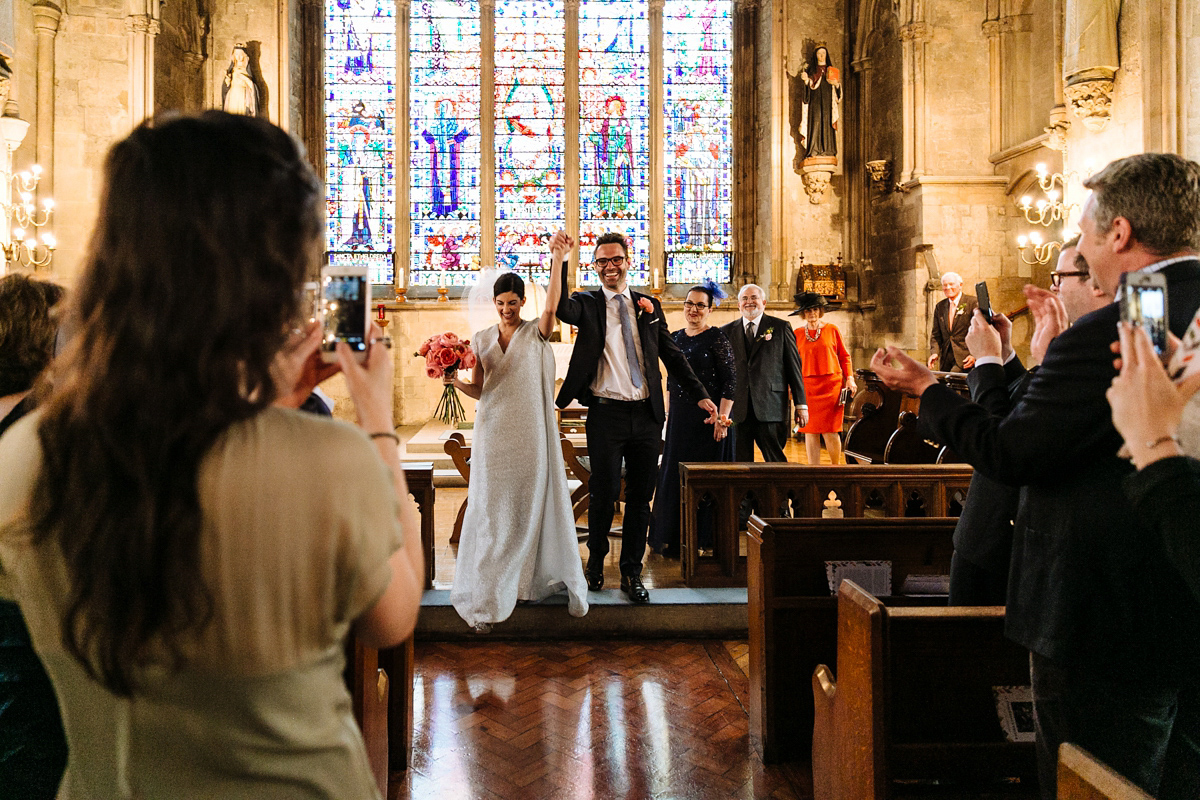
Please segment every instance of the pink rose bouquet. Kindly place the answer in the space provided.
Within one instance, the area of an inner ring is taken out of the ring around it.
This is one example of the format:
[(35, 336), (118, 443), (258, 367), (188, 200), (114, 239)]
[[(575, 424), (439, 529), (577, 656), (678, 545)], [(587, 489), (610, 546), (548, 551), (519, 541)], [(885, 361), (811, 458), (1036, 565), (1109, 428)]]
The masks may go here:
[(444, 380), (445, 387), (434, 414), (435, 418), (447, 424), (456, 425), (465, 420), (465, 411), (452, 383), (458, 369), (474, 369), (478, 359), (470, 346), (469, 340), (460, 338), (452, 332), (446, 332), (429, 338), (421, 344), (414, 356), (424, 358), (427, 377)]

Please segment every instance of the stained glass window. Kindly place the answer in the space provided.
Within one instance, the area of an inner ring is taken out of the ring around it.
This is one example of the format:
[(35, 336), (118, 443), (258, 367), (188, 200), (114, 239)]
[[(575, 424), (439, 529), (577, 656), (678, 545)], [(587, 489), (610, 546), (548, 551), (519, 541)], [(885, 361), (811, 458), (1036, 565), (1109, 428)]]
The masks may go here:
[(394, 3), (389, 0), (332, 0), (327, 10), (325, 33), (325, 96), (327, 188), (327, 226), (326, 245), (332, 263), (365, 260), (371, 264), (372, 283), (392, 283), (395, 242), (395, 140), (396, 35)]
[(411, 6), (409, 41), (409, 147), (410, 285), (461, 286), (472, 284), (480, 264), (481, 206), (480, 68), (481, 52), (479, 4), (474, 0), (424, 0)]
[(495, 6), (495, 126), (494, 130), (496, 221), (496, 267), (511, 269), (544, 283), (549, 277), (549, 259), (546, 248), (553, 233), (565, 225), (563, 180), (565, 83), (564, 76), (565, 25), (561, 0), (499, 0)]
[[(632, 246), (630, 284), (649, 285), (652, 254), (665, 253), (666, 282), (690, 284), (704, 277), (730, 281), (732, 0), (663, 0), (661, 39), (652, 39), (649, 0), (581, 0), (577, 7), (577, 53), (567, 54), (566, 0), (465, 0), (415, 0), (408, 5), (407, 75), (408, 107), (396, 109), (396, 0), (326, 0), (327, 244), (332, 262), (369, 260), (375, 282), (392, 282), (396, 237), (396, 125), (405, 125), (409, 160), (402, 167), (407, 186), (407, 221), (401, 223), (400, 247), (408, 238), (408, 282), (412, 287), (472, 285), (480, 265), (493, 263), (544, 281), (548, 274), (546, 242), (568, 220), (566, 182), (579, 180), (578, 233), (585, 262), (598, 234), (610, 230), (625, 233)], [(566, 95), (577, 84), (579, 101), (578, 137), (566, 138)], [(652, 183), (662, 180), (664, 209), (650, 207)], [(650, 74), (651, 56), (662, 55), (662, 74)], [(483, 47), (481, 30), (494, 31), (494, 46)], [(584, 268), (579, 280), (594, 285), (594, 273)], [(480, 124), (486, 112), (494, 116), (485, 132)], [(493, 96), (481, 97), (483, 84), (489, 84)]]
[(667, 283), (693, 283), (704, 273), (722, 283), (729, 282), (732, 147), (730, 132), (731, 105), (730, 84), (732, 31), (730, 3), (725, 0), (665, 0), (663, 11), (663, 69), (665, 249), (668, 253), (687, 253), (686, 257), (668, 258)]
[[(646, 0), (595, 0), (581, 4), (579, 15), (579, 82), (580, 116), (579, 153), (580, 211), (579, 238), (583, 258), (587, 260), (599, 235), (609, 230), (623, 233), (632, 244), (629, 282), (634, 285), (649, 284), (648, 192), (649, 188), (649, 29)], [(594, 270), (582, 270), (580, 277), (585, 286), (598, 284)]]

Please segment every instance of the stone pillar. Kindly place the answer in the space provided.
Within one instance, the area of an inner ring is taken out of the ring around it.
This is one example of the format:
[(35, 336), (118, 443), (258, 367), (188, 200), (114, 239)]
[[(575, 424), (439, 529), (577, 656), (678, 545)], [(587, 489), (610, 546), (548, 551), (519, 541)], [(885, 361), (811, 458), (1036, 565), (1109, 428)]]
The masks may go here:
[(495, 267), (496, 237), (496, 193), (494, 188), (490, 191), (485, 188), (495, 184), (495, 0), (480, 0), (481, 61), (480, 88), (480, 145), (481, 149), (480, 184), (484, 188), (480, 196), (480, 267), (484, 269)]
[(756, 239), (758, 160), (758, 109), (756, 85), (759, 0), (734, 0), (732, 82), (731, 90), (733, 107), (731, 126), (733, 149), (732, 244), (734, 255), (733, 283), (738, 286), (757, 281), (758, 252)]
[[(573, 143), (579, 144), (580, 113), (578, 43), (579, 0), (565, 0), (564, 7), (565, 22), (564, 55), (564, 123), (565, 151), (570, 152)], [(580, 179), (579, 158), (572, 163), (563, 162), (564, 212), (564, 223), (568, 232), (573, 232), (578, 239), (580, 227)], [(576, 258), (578, 269), (567, 269), (568, 290), (576, 289), (585, 257), (590, 259), (590, 255), (580, 250)]]
[[(871, 133), (874, 129), (872, 114), (872, 58), (865, 57), (851, 62), (857, 98), (851, 98), (849, 91), (844, 105), (848, 115), (853, 110), (855, 125), (845, 125), (844, 140), (847, 144), (847, 150), (854, 147), (857, 158), (852, 161), (847, 152), (847, 162), (865, 165), (870, 161), (878, 159), (887, 160), (887, 154), (872, 151)], [(868, 245), (870, 232), (870, 198), (874, 182), (860, 174), (855, 174), (846, 168), (847, 189), (850, 196), (849, 235), (849, 263), (858, 264), (869, 255)]]
[(1004, 148), (1002, 117), (1004, 113), (1002, 83), (1004, 79), (1004, 64), (1001, 37), (1003, 29), (1001, 20), (993, 18), (984, 22), (982, 28), (989, 44), (990, 126), (989, 148), (991, 153), (996, 153)]
[(665, 213), (654, 214), (654, 210), (665, 208), (664, 187), (663, 144), (665, 138), (663, 114), (663, 14), (664, 0), (649, 0), (649, 40), (651, 46), (649, 68), (649, 139), (650, 147), (648, 168), (650, 217), (649, 222), (649, 238), (652, 243), (660, 243), (660, 247), (652, 247), (649, 253), (649, 270), (651, 278), (651, 286), (666, 288), (665, 261)]
[(135, 127), (154, 113), (154, 65), (155, 39), (160, 31), (160, 0), (129, 0), (128, 7), (130, 11), (126, 19), (130, 49), (130, 62), (129, 66), (130, 82), (129, 102), (131, 127)]
[(932, 35), (929, 26), (923, 22), (914, 21), (901, 27), (899, 33), (903, 48), (905, 99), (904, 107), (905, 165), (905, 180), (913, 180), (926, 173), (925, 153), (926, 131), (926, 84), (925, 65), (926, 45)]
[(48, 0), (41, 0), (32, 6), (37, 42), (36, 138), (36, 160), (43, 168), (42, 180), (44, 189), (53, 195), (54, 123), (55, 42), (62, 13), (60, 7)]

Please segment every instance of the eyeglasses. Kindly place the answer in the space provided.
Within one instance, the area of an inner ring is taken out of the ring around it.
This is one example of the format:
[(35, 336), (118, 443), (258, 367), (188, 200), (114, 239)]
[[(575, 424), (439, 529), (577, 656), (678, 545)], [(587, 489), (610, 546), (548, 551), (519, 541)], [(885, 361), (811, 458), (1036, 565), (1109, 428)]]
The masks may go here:
[(624, 256), (615, 256), (610, 258), (598, 258), (593, 261), (594, 266), (602, 268), (607, 266), (610, 264), (615, 267), (620, 267), (626, 260)]
[(704, 310), (709, 308), (708, 304), (702, 303), (694, 303), (690, 301), (685, 300), (683, 304), (684, 308), (687, 309)]
[(1057, 287), (1061, 286), (1063, 278), (1072, 277), (1078, 277), (1082, 279), (1087, 279), (1090, 275), (1090, 271), (1052, 271), (1050, 274), (1052, 287)]

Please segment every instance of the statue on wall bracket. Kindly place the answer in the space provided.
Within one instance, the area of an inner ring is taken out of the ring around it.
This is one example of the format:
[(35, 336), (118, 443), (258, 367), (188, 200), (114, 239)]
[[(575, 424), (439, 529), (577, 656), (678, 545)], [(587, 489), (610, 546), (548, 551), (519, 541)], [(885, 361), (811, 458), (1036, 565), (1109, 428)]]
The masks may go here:
[(222, 88), (222, 109), (230, 113), (257, 117), (264, 108), (256, 61), (251, 54), (257, 49), (243, 42), (236, 42), (232, 48), (231, 59), (224, 76)]
[(1122, 0), (1067, 0), (1064, 19), (1063, 66), (1064, 93), (1072, 109), (1089, 131), (1098, 132), (1105, 128), (1110, 118), (1116, 72), (1119, 68), (1118, 35), (1118, 22)]
[(791, 131), (797, 148), (792, 167), (802, 178), (811, 203), (818, 204), (823, 201), (825, 191), (837, 165), (837, 147), (836, 136), (842, 92), (840, 72), (832, 63), (826, 45), (817, 43), (803, 70), (797, 75), (789, 76)]

